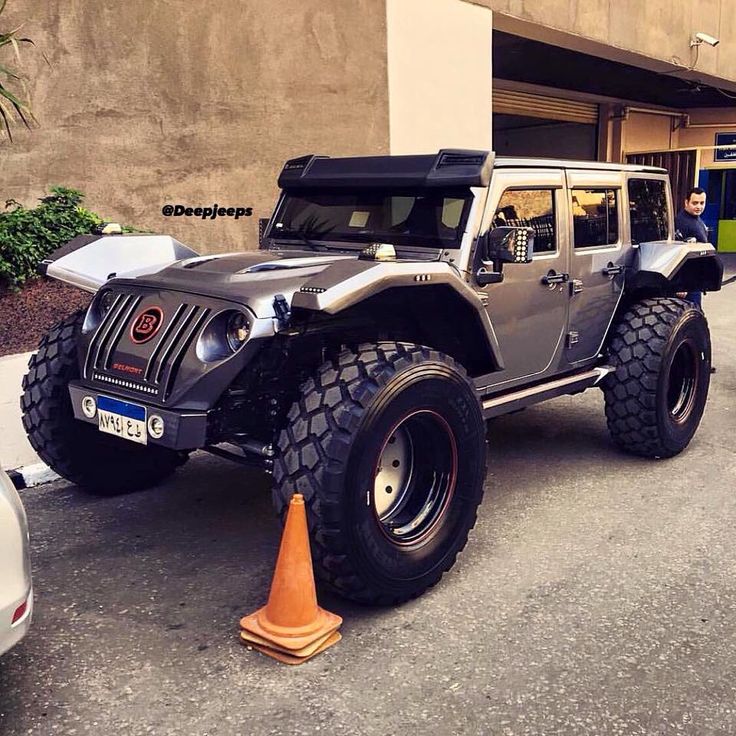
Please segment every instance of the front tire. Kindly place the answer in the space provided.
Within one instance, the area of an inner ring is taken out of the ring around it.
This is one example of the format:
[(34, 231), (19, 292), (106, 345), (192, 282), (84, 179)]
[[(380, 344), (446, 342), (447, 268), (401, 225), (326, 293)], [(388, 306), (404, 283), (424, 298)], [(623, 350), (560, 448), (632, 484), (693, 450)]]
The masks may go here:
[(482, 497), (486, 455), (484, 422), (475, 391), (462, 369), (449, 357), (421, 346), (401, 343), (380, 343), (342, 351), (336, 363), (326, 362), (304, 386), (302, 396), (293, 406), (278, 442), (280, 453), (274, 468), (274, 504), (283, 519), (292, 493), (303, 493), (307, 504), (315, 571), (323, 584), (347, 598), (371, 604), (394, 604), (417, 596), (438, 582), (444, 572), (450, 569), (466, 542)]
[(608, 427), (614, 442), (628, 452), (647, 457), (671, 457), (681, 452), (690, 442), (700, 422), (707, 399), (710, 377), (711, 347), (708, 326), (702, 311), (690, 302), (675, 298), (651, 298), (632, 306), (617, 326), (609, 350), (609, 360), (616, 370), (604, 380), (604, 392)]
[(79, 377), (77, 343), (84, 317), (84, 311), (80, 311), (61, 321), (42, 338), (38, 350), (30, 359), (28, 373), (24, 376), (21, 403), (23, 423), (31, 445), (45, 463), (61, 476), (94, 495), (113, 495), (145, 489), (162, 481), (187, 459), (185, 454), (157, 446), (139, 446), (118, 438), (102, 434), (91, 424), (75, 419), (68, 390), (68, 382)]

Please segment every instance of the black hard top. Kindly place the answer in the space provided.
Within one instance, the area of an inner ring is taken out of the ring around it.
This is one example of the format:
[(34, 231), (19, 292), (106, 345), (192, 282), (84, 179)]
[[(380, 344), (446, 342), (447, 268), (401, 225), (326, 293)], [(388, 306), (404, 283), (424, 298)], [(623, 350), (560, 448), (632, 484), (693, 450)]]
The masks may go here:
[(666, 170), (658, 167), (557, 159), (496, 157), (493, 152), (484, 150), (444, 149), (435, 154), (331, 158), (326, 156), (309, 155), (287, 161), (279, 177), (278, 184), (283, 189), (346, 187), (455, 187), (488, 186), (493, 168), (555, 168), (593, 170), (641, 172), (664, 174)]
[(363, 187), (426, 187), (485, 186), (489, 183), (493, 162), (493, 155), (488, 151), (445, 149), (435, 154), (396, 156), (378, 156), (339, 158), (311, 155), (287, 161), (278, 180), (279, 186), (284, 189), (342, 186)]

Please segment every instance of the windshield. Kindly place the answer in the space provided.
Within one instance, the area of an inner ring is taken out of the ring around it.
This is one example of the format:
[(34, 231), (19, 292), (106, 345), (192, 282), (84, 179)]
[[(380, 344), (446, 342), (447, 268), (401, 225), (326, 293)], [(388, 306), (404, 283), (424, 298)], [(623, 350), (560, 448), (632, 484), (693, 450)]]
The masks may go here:
[(343, 188), (339, 190), (297, 191), (286, 192), (273, 220), (269, 234), (272, 238), (317, 241), (343, 241), (359, 243), (387, 242), (397, 245), (444, 248), (459, 248), (472, 200), (470, 188), (414, 191), (403, 190), (367, 189), (347, 191)]

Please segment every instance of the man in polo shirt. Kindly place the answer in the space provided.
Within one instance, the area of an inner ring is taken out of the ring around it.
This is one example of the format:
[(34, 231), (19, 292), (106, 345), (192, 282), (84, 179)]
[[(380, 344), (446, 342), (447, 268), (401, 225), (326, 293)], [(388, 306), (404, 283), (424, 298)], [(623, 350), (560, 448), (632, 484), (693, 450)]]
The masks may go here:
[[(682, 236), (683, 240), (694, 238), (696, 242), (708, 243), (708, 237), (707, 227), (700, 216), (704, 210), (706, 201), (706, 195), (703, 189), (696, 187), (688, 191), (682, 208), (675, 218), (675, 228)], [(702, 306), (702, 292), (689, 292), (686, 298), (699, 306)]]
[[(707, 228), (700, 216), (704, 210), (706, 202), (706, 193), (702, 188), (694, 187), (689, 190), (685, 199), (683, 208), (677, 215), (675, 219), (675, 227), (684, 240), (694, 238), (696, 242), (708, 243), (708, 233)], [(702, 291), (688, 292), (685, 298), (702, 308)], [(711, 367), (712, 374), (716, 371), (715, 367)]]

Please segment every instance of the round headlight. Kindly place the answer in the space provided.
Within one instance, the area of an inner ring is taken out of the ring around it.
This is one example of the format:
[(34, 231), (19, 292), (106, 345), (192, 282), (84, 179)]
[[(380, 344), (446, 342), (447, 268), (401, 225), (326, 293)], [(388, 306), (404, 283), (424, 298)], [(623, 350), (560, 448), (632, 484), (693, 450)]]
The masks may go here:
[(250, 326), (246, 317), (242, 312), (235, 312), (229, 317), (227, 325), (227, 332), (226, 332), (228, 344), (231, 350), (235, 353), (244, 343), (248, 337)]
[(247, 312), (229, 308), (212, 317), (202, 330), (197, 340), (196, 347), (196, 354), (199, 360), (205, 363), (210, 363), (229, 359), (242, 348), (250, 336), (251, 326)]

